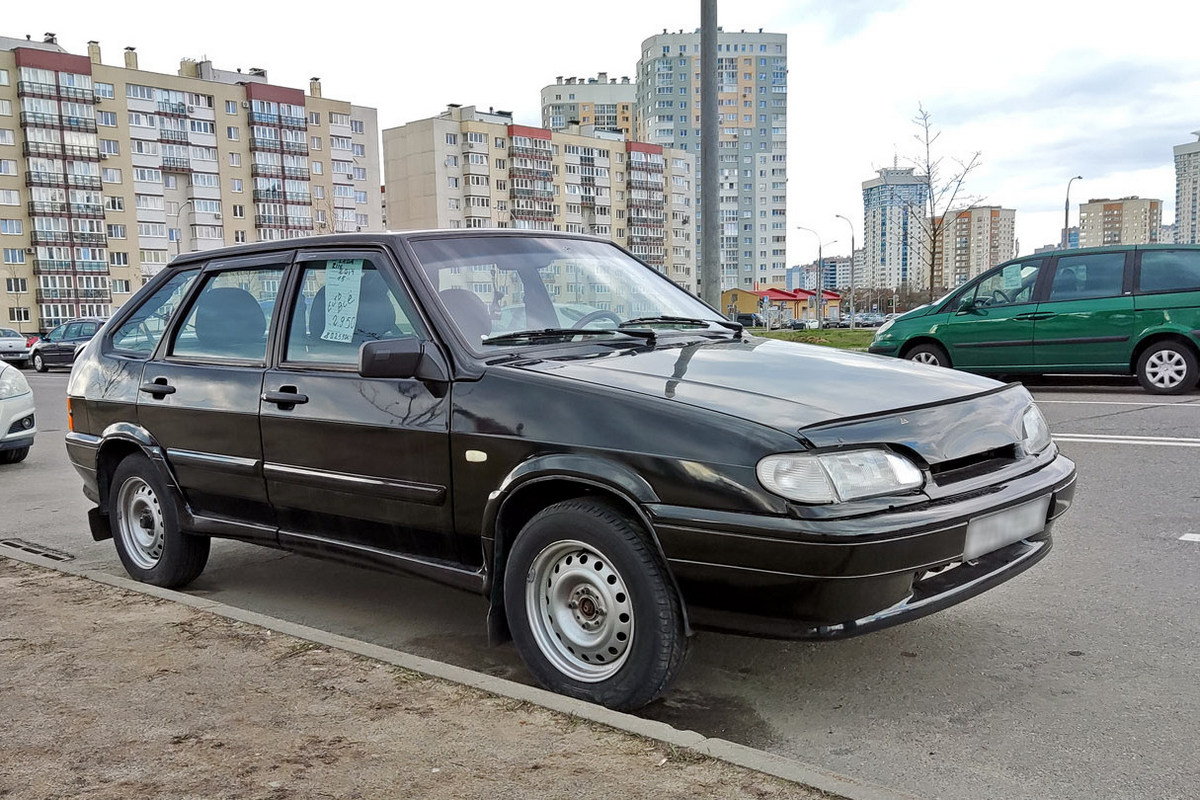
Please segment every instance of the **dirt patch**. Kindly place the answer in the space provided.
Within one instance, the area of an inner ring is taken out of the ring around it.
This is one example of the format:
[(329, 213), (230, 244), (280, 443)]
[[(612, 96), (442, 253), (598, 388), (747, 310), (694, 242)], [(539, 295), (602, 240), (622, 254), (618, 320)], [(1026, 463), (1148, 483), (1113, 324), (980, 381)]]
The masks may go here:
[(0, 743), (0, 798), (119, 800), (131, 798), (267, 798), (561, 798), (826, 798), (826, 794), (522, 702), (510, 700), (168, 602), (0, 558)]

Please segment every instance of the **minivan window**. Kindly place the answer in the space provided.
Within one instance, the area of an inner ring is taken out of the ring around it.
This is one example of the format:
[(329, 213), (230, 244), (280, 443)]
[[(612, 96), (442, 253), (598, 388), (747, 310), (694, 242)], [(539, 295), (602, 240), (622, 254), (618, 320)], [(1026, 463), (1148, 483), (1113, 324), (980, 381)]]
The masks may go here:
[(209, 275), (193, 303), (183, 324), (176, 332), (170, 350), (171, 355), (189, 358), (250, 360), (264, 362), (271, 308), (274, 304), (284, 270), (282, 266), (227, 271)]
[(1140, 292), (1200, 291), (1200, 250), (1152, 250), (1142, 252), (1139, 286)]
[(975, 306), (1004, 306), (1031, 302), (1033, 289), (1040, 269), (1041, 260), (1011, 264), (984, 278), (975, 287), (973, 293), (966, 295), (973, 298)]
[(186, 270), (174, 275), (143, 302), (111, 335), (111, 348), (123, 355), (148, 357), (157, 347), (174, 312), (179, 306), (199, 270)]
[(1050, 291), (1048, 301), (1071, 300), (1118, 296), (1122, 294), (1124, 267), (1126, 256), (1125, 252), (1114, 252), (1059, 257)]

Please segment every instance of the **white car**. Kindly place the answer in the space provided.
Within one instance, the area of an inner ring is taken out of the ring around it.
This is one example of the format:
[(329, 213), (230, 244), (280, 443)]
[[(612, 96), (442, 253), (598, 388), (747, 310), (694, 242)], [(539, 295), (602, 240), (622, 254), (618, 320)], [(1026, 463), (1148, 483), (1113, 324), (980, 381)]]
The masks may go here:
[(23, 367), (28, 363), (30, 348), (27, 344), (27, 336), (12, 328), (0, 327), (0, 360), (11, 363), (18, 367)]
[(0, 464), (17, 463), (25, 459), (33, 443), (36, 432), (34, 398), (30, 386), (22, 373), (15, 367), (0, 361)]

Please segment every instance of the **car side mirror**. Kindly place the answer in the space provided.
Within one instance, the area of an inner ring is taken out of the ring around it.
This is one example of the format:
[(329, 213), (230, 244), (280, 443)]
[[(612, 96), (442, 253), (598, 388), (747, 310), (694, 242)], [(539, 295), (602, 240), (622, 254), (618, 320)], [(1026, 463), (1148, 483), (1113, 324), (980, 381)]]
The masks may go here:
[(958, 303), (957, 311), (960, 313), (966, 313), (974, 310), (976, 306), (974, 297), (969, 296), (961, 299)]
[(412, 378), (416, 375), (424, 354), (423, 344), (416, 336), (406, 337), (366, 342), (360, 346), (358, 372), (362, 377), (373, 378)]

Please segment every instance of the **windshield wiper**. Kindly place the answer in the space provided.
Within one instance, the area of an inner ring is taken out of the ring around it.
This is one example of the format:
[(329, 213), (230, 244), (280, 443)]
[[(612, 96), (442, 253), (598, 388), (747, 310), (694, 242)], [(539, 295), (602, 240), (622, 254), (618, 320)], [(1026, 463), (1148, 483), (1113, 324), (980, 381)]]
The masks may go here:
[(705, 319), (663, 315), (649, 316), (634, 318), (623, 322), (618, 326), (621, 330), (628, 326), (655, 324), (682, 324), (708, 327), (714, 323), (740, 334), (744, 327), (739, 323), (721, 319)]
[(481, 343), (487, 345), (551, 339), (567, 339), (579, 336), (586, 336), (611, 335), (616, 334), (645, 339), (649, 342), (653, 343), (655, 339), (655, 332), (644, 329), (623, 329), (543, 328), (503, 333), (482, 338)]

